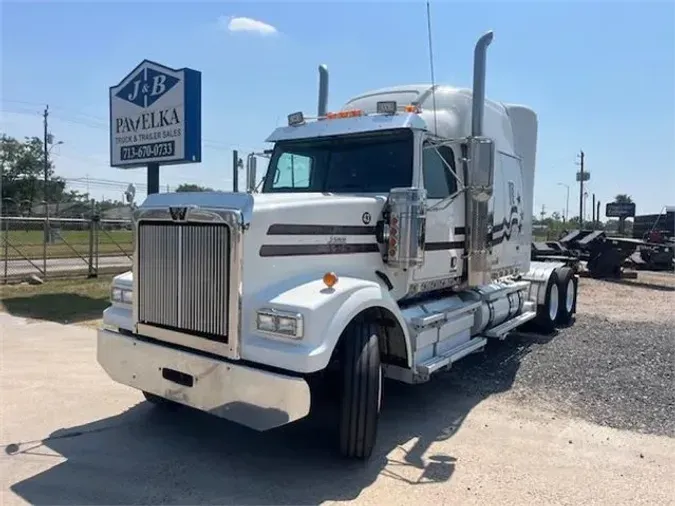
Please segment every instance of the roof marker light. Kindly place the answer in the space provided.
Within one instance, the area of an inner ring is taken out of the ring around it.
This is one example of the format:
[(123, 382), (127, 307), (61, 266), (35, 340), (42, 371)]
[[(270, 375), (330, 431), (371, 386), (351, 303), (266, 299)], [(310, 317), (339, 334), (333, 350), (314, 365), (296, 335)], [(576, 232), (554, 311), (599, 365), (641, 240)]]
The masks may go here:
[(358, 117), (363, 116), (363, 111), (359, 109), (352, 109), (336, 112), (328, 112), (326, 115), (326, 119), (336, 119), (345, 118)]

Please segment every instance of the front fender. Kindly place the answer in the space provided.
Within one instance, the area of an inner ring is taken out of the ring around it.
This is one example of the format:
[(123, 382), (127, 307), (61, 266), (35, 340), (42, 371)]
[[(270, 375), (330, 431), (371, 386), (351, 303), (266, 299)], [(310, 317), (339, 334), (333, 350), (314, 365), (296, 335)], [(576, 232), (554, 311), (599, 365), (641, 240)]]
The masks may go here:
[[(327, 288), (321, 279), (313, 279), (299, 283), (291, 288), (286, 287), (266, 290), (251, 297), (245, 307), (242, 329), (241, 355), (243, 359), (302, 373), (308, 373), (322, 370), (327, 366), (333, 351), (341, 334), (354, 317), (368, 308), (379, 307), (387, 309), (397, 320), (403, 331), (407, 345), (408, 363), (410, 363), (409, 333), (398, 306), (389, 294), (387, 288), (374, 281), (350, 277), (340, 277), (338, 283), (332, 288)], [(270, 336), (256, 332), (256, 309), (271, 308), (303, 314), (304, 324), (303, 339), (295, 340), (283, 337)]]

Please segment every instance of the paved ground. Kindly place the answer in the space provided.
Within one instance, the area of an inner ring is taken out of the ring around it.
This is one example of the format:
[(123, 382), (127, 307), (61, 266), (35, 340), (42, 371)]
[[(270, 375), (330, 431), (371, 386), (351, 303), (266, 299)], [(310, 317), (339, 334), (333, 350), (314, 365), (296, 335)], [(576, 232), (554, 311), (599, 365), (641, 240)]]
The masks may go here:
[[(377, 454), (366, 465), (346, 462), (334, 457), (324, 428), (326, 421), (315, 417), (262, 435), (203, 414), (182, 410), (167, 418), (146, 404), (137, 392), (111, 382), (96, 364), (93, 330), (49, 323), (32, 323), (0, 313), (2, 333), (2, 404), (0, 474), (3, 504), (312, 504), (351, 501), (372, 505), (449, 504), (610, 504), (674, 505), (675, 440), (662, 434), (671, 432), (655, 408), (642, 422), (642, 433), (618, 429), (631, 414), (619, 415), (631, 401), (631, 391), (618, 399), (612, 397), (617, 382), (602, 380), (592, 395), (603, 395), (612, 416), (599, 420), (577, 391), (606, 373), (576, 366), (576, 376), (590, 378), (581, 387), (571, 374), (577, 355), (569, 350), (584, 340), (573, 328), (564, 330), (551, 341), (501, 343), (424, 386), (387, 385)], [(654, 405), (667, 401), (671, 391), (648, 390)], [(593, 312), (581, 314), (577, 323), (584, 333), (592, 323)], [(649, 382), (663, 372), (657, 367), (639, 380)], [(545, 373), (555, 355), (563, 368)], [(571, 399), (578, 411), (565, 409)], [(561, 396), (566, 381), (570, 397)], [(621, 325), (610, 332), (621, 333)]]
[[(76, 257), (70, 258), (48, 259), (46, 269), (48, 274), (87, 270), (88, 268), (88, 260)], [(40, 259), (31, 261), (23, 260), (7, 260), (7, 272), (8, 276), (12, 276), (36, 274), (40, 275), (40, 273), (43, 268), (43, 261)], [(98, 261), (98, 265), (100, 269), (122, 267), (131, 267), (131, 260), (126, 256), (101, 256)], [(0, 262), (0, 276), (4, 275), (5, 263), (4, 258)]]

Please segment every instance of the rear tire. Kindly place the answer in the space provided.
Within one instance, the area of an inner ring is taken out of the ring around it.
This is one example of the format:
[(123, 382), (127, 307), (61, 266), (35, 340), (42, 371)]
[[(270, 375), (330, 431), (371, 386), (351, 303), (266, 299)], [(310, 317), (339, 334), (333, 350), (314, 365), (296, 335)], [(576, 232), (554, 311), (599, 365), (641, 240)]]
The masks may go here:
[(370, 457), (375, 446), (382, 394), (382, 370), (380, 361), (379, 342), (380, 326), (372, 323), (358, 321), (350, 324), (342, 338), (341, 362), (342, 384), (339, 429), (340, 453), (346, 457), (366, 460)]
[(552, 333), (555, 329), (556, 323), (560, 313), (559, 280), (558, 276), (554, 270), (549, 278), (546, 287), (544, 304), (537, 305), (537, 315), (534, 321), (537, 330), (546, 334)]
[(576, 311), (577, 297), (578, 281), (570, 267), (563, 267), (558, 271), (559, 287), (559, 291), (560, 307), (556, 323), (560, 325), (567, 325), (571, 322)]

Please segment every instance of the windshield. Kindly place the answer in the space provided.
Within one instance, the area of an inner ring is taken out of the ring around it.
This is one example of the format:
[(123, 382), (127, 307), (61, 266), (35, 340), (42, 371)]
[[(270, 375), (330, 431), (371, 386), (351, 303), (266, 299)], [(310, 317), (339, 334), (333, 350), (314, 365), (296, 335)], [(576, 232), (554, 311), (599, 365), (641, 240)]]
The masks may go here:
[(308, 139), (280, 142), (275, 145), (263, 186), (262, 193), (303, 192), (350, 193), (388, 193), (392, 187), (406, 187), (412, 185), (413, 161), (413, 135), (411, 129), (400, 130), (317, 139)]

